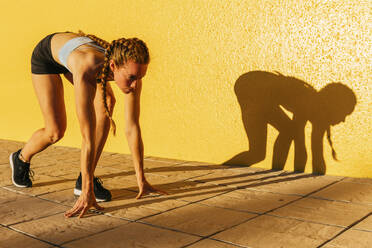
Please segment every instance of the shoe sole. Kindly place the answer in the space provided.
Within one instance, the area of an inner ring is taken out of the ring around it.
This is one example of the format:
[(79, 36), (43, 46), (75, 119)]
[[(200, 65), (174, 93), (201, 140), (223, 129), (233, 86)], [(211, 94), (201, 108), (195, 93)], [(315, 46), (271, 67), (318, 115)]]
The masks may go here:
[[(74, 195), (76, 196), (80, 196), (82, 192), (81, 190), (75, 188), (74, 191)], [(96, 198), (96, 201), (98, 202), (102, 202), (111, 201), (107, 199), (102, 199)]]
[(12, 182), (15, 186), (23, 188), (24, 188), (28, 187), (25, 185), (21, 185), (17, 184), (14, 180), (14, 170), (13, 155), (15, 153), (11, 153), (13, 154), (10, 154), (9, 160), (10, 162), (10, 166), (12, 170)]

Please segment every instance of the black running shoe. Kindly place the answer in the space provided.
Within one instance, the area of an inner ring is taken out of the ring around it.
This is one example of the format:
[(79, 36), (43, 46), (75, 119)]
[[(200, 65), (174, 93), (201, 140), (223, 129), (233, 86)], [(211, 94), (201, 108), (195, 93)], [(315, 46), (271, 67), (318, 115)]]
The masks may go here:
[[(111, 192), (102, 186), (103, 183), (101, 179), (97, 177), (94, 177), (94, 182), (93, 180), (94, 187), (94, 191), (95, 197), (97, 202), (103, 202), (110, 201), (111, 199)], [(74, 191), (74, 195), (79, 196), (81, 195), (82, 189), (82, 177), (80, 172), (78, 179), (77, 178)]]
[(33, 180), (33, 174), (34, 174), (32, 170), (30, 170), (30, 163), (26, 163), (19, 159), (19, 155), (21, 151), (22, 150), (18, 150), (18, 151), (11, 154), (9, 158), (12, 171), (12, 181), (15, 186), (20, 187), (30, 187), (32, 186), (32, 182), (30, 178), (30, 176)]

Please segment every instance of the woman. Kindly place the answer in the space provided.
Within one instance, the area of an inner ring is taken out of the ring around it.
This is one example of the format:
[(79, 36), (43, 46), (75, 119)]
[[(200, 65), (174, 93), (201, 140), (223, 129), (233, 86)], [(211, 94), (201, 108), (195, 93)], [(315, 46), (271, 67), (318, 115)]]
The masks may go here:
[(83, 216), (89, 208), (103, 209), (96, 202), (112, 200), (110, 192), (102, 186), (99, 179), (94, 176), (94, 171), (106, 141), (111, 124), (115, 134), (115, 124), (111, 117), (115, 103), (115, 98), (112, 90), (107, 81), (115, 80), (116, 84), (125, 95), (125, 107), (126, 135), (133, 159), (139, 190), (137, 199), (146, 193), (151, 192), (165, 193), (152, 187), (146, 180), (143, 169), (143, 145), (139, 121), (142, 80), (146, 73), (148, 64), (150, 59), (148, 49), (144, 42), (136, 38), (128, 39), (122, 38), (109, 43), (92, 35), (86, 35), (80, 31), (79, 34), (68, 32), (51, 34), (45, 37), (34, 49), (31, 61), (32, 81), (45, 121), (45, 127), (36, 131), (22, 149), (11, 154), (10, 163), (12, 170), (12, 182), (19, 187), (32, 187), (32, 182), (30, 178), (30, 162), (33, 156), (62, 138), (66, 129), (66, 114), (62, 81), (59, 74), (63, 74), (74, 85), (76, 109), (82, 136), (81, 161), (81, 173), (77, 179), (74, 194), (79, 196), (73, 208), (65, 213), (66, 218), (77, 215)]

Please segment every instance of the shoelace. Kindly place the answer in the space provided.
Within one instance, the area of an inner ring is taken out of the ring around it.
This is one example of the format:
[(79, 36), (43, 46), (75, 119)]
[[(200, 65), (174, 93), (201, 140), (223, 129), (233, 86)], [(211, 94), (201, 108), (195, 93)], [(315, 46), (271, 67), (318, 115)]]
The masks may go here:
[(24, 174), (24, 175), (23, 179), (26, 180), (28, 176), (29, 179), (30, 177), (32, 181), (34, 180), (34, 176), (35, 174), (33, 170), (29, 168), (27, 168)]
[(103, 181), (98, 177), (96, 177), (94, 178), (97, 183), (96, 182), (97, 186), (98, 187), (102, 189), (103, 188), (102, 184), (103, 186)]

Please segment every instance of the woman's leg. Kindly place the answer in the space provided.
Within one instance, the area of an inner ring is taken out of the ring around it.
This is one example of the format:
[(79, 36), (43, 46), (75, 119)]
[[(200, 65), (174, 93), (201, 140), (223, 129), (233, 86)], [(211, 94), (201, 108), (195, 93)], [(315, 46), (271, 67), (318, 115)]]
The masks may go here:
[[(94, 100), (94, 104), (96, 116), (96, 148), (94, 168), (96, 167), (99, 159), (102, 152), (108, 136), (110, 128), (110, 121), (106, 114), (106, 111), (104, 107), (103, 96), (103, 88), (99, 84), (96, 91), (96, 95)], [(111, 87), (108, 83), (106, 89), (106, 99), (109, 111), (112, 116), (115, 103), (115, 97)]]
[(269, 123), (279, 131), (279, 134), (276, 140), (274, 145), (272, 165), (272, 169), (278, 170), (282, 170), (284, 168), (288, 155), (291, 143), (294, 137), (294, 131), (295, 127), (293, 122), (285, 113), (279, 106), (275, 106), (272, 110), (269, 117), (270, 118)]
[(307, 155), (305, 143), (305, 128), (307, 120), (305, 118), (301, 118), (295, 115), (293, 119), (293, 121), (295, 124), (294, 149), (295, 147), (294, 164), (294, 170), (297, 172), (304, 172), (307, 160)]
[(266, 155), (267, 135), (267, 121), (262, 117), (262, 113), (259, 111), (249, 111), (249, 108), (244, 105), (241, 106), (242, 112), (242, 118), (243, 124), (245, 129), (249, 144), (249, 151), (244, 151), (236, 155), (224, 163), (228, 165), (245, 165), (250, 166), (254, 164), (258, 163), (264, 160)]
[(32, 80), (36, 95), (38, 99), (43, 116), (44, 117), (45, 127), (37, 130), (26, 144), (22, 150), (21, 155), (26, 161), (30, 161), (32, 157), (36, 154), (62, 138), (66, 129), (66, 115), (64, 99), (64, 92), (61, 77), (57, 74), (32, 74)]

